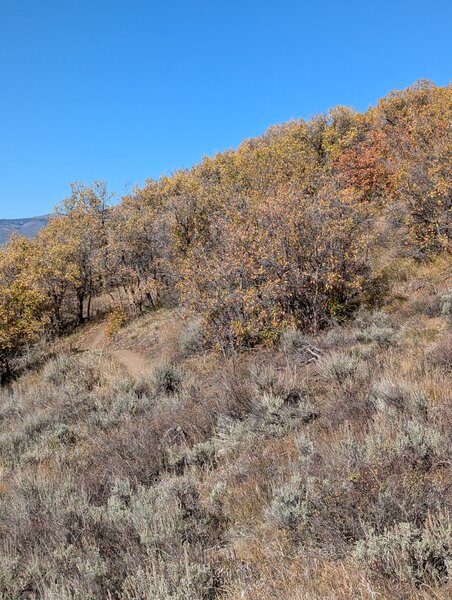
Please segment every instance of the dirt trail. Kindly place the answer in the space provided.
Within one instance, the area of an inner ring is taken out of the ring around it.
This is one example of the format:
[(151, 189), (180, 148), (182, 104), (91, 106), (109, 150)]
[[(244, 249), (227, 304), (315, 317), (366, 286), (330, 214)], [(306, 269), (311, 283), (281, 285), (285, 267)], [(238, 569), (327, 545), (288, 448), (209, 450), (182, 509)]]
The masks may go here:
[(130, 375), (137, 377), (144, 375), (149, 372), (149, 365), (145, 359), (141, 355), (131, 350), (124, 349), (120, 350), (115, 350), (111, 352), (116, 361), (123, 365), (128, 371)]
[(106, 324), (100, 324), (91, 329), (85, 337), (80, 345), (79, 349), (85, 351), (90, 351), (103, 350), (107, 348), (108, 342), (106, 335)]
[(143, 356), (131, 350), (123, 349), (118, 350), (110, 348), (110, 343), (106, 335), (106, 323), (101, 323), (90, 330), (79, 345), (79, 350), (86, 351), (105, 351), (110, 355), (129, 372), (131, 376), (138, 377), (149, 372), (149, 364)]

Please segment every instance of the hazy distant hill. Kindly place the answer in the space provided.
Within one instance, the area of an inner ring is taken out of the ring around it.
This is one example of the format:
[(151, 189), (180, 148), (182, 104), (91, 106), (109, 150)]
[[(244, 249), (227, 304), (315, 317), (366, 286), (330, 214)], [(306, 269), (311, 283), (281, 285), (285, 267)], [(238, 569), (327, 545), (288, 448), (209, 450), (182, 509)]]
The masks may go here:
[(36, 236), (39, 230), (48, 222), (49, 215), (19, 219), (0, 219), (0, 245), (6, 242), (14, 231), (27, 237), (32, 237)]

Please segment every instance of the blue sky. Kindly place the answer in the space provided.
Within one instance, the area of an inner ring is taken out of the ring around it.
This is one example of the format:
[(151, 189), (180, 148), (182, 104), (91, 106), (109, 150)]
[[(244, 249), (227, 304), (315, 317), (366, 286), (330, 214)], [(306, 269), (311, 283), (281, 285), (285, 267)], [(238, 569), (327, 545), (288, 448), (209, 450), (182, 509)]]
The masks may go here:
[(244, 139), (264, 132), (268, 126), (296, 117), (307, 118), (336, 104), (351, 105), (362, 111), (391, 89), (400, 89), (424, 77), (444, 86), (450, 82), (452, 58), (451, 34), (452, 2), (440, 0), (342, 1), (242, 1), (63, 0), (0, 0), (0, 219), (46, 213), (69, 192), (69, 182), (105, 179), (119, 196), (146, 179), (192, 165), (205, 155), (236, 146)]

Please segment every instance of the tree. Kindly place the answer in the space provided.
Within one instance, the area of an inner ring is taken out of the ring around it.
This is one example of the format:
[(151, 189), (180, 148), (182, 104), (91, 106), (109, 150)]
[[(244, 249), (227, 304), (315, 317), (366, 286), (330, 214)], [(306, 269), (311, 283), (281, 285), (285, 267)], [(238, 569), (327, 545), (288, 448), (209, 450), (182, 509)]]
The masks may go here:
[(71, 284), (75, 293), (77, 302), (76, 319), (78, 324), (83, 323), (85, 316), (85, 304), (88, 319), (91, 313), (91, 302), (94, 294), (102, 290), (103, 276), (106, 271), (107, 257), (107, 226), (109, 215), (109, 205), (111, 197), (104, 182), (97, 181), (90, 187), (77, 183), (71, 184), (71, 195), (67, 198), (57, 207), (56, 212), (59, 218), (55, 218), (51, 224), (52, 232), (64, 249), (71, 278)]
[(326, 186), (315, 198), (299, 196), (296, 190), (284, 188), (275, 196), (230, 211), (216, 226), (221, 232), (216, 247), (194, 246), (185, 261), (181, 286), (184, 299), (204, 316), (211, 342), (232, 347), (251, 346), (261, 343), (273, 343), (289, 325), (315, 331), (332, 320), (342, 319), (356, 307), (370, 271), (369, 250), (372, 241), (369, 209), (353, 197)]
[(10, 359), (26, 345), (36, 340), (43, 331), (48, 321), (48, 308), (45, 297), (36, 282), (32, 266), (32, 259), (35, 253), (36, 243), (21, 237), (13, 236), (8, 244), (0, 253), (0, 378), (2, 382), (9, 374), (10, 369), (9, 365)]
[(452, 86), (440, 88), (427, 81), (421, 81), (402, 92), (396, 92), (381, 100), (378, 105), (378, 112), (395, 167), (396, 181), (394, 197), (401, 214), (401, 223), (405, 232), (405, 246), (409, 253), (420, 259), (425, 259), (433, 254), (450, 249), (452, 237), (452, 121), (451, 117), (452, 105)]
[(78, 282), (78, 270), (74, 247), (69, 242), (66, 226), (60, 221), (60, 217), (55, 217), (50, 220), (49, 224), (39, 232), (36, 245), (36, 252), (31, 261), (33, 271), (40, 288), (45, 295), (49, 306), (51, 323), (54, 331), (59, 332), (66, 321), (71, 319), (73, 311), (71, 300), (71, 292)]
[(169, 253), (169, 214), (165, 208), (157, 183), (149, 181), (145, 190), (136, 190), (134, 194), (123, 199), (120, 205), (112, 209), (108, 225), (108, 256), (106, 272), (107, 289), (112, 293), (122, 289), (130, 305), (141, 310), (145, 304), (155, 308), (161, 296), (171, 285), (173, 281)]

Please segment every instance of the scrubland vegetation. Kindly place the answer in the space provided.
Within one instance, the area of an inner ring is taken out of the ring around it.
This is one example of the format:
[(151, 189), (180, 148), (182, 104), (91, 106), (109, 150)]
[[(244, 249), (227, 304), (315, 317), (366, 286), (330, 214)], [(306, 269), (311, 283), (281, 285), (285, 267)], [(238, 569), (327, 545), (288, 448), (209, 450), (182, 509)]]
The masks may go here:
[[(193, 168), (147, 184), (112, 208), (104, 183), (88, 187), (78, 184), (35, 240), (14, 237), (0, 253), (0, 359), (4, 384), (0, 393), (0, 598), (82, 599), (233, 600), (409, 599), (450, 598), (452, 590), (451, 455), (452, 324), (451, 213), (452, 90), (422, 82), (402, 92), (392, 93), (362, 115), (342, 106), (308, 122), (296, 121), (277, 127), (231, 151), (207, 159)], [(121, 348), (144, 356), (150, 368), (135, 377), (114, 357)], [(103, 319), (108, 347), (90, 350), (82, 344), (97, 319)]]

